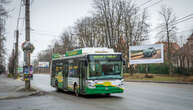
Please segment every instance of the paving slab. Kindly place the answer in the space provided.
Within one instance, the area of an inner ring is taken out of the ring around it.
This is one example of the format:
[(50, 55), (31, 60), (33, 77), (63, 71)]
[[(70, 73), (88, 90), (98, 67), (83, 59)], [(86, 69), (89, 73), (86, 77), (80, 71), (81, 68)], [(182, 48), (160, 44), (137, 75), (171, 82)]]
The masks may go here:
[(24, 81), (22, 81), (18, 79), (7, 78), (7, 76), (5, 75), (0, 75), (0, 100), (8, 99), (12, 99), (25, 97), (33, 95), (39, 92), (38, 90), (28, 91), (23, 91), (19, 89), (25, 88), (24, 87)]

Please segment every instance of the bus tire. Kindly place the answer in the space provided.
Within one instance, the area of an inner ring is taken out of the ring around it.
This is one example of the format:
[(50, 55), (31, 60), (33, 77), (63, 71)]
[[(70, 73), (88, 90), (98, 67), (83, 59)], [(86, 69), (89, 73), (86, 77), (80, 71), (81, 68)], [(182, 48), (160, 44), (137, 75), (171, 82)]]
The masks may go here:
[(57, 92), (60, 92), (60, 89), (58, 87), (58, 81), (56, 79), (55, 83), (55, 87)]
[(78, 89), (78, 88), (77, 84), (74, 84), (74, 92), (75, 96), (79, 96)]
[(57, 92), (61, 92), (61, 88), (60, 90), (57, 86), (56, 90)]
[(105, 96), (110, 96), (111, 94), (110, 93), (106, 93)]
[(55, 83), (55, 87), (58, 87), (58, 81), (56, 79)]

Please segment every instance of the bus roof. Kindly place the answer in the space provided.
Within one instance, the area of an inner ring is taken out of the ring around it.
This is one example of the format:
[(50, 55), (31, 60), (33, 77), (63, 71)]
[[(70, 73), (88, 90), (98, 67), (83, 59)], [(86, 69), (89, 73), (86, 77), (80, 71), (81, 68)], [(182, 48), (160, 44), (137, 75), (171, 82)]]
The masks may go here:
[(122, 54), (118, 52), (114, 52), (114, 50), (110, 48), (82, 48), (78, 49), (75, 49), (71, 51), (67, 51), (65, 55), (57, 55), (59, 54), (55, 55), (57, 57), (53, 57), (52, 55), (52, 58), (57, 60), (58, 58), (58, 60), (61, 59), (65, 59), (72, 58), (81, 57), (85, 56), (89, 54)]

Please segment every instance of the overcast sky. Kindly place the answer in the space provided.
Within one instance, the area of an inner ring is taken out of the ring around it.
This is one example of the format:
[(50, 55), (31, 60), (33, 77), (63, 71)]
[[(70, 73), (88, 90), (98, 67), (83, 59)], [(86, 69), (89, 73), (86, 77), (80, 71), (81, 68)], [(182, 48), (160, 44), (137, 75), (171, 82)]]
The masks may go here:
[[(93, 1), (91, 0), (30, 0), (33, 1), (31, 7), (31, 42), (34, 44), (35, 48), (34, 52), (32, 54), (32, 59), (34, 59), (41, 50), (45, 50), (48, 46), (53, 44), (55, 39), (56, 41), (59, 37), (66, 28), (73, 26), (77, 19), (81, 19), (82, 17), (89, 16), (90, 14), (93, 10), (92, 5)], [(159, 12), (161, 5), (166, 5), (172, 8), (175, 13), (177, 18), (179, 18), (187, 15), (193, 13), (193, 0), (162, 0), (162, 2), (156, 5), (149, 8), (148, 10), (149, 18), (149, 22), (151, 23), (152, 29), (158, 24), (160, 20), (158, 14), (158, 10)], [(7, 59), (10, 54), (12, 50), (13, 46), (13, 44), (15, 41), (14, 35), (14, 31), (16, 28), (17, 20), (19, 13), (20, 0), (9, 0), (11, 1), (11, 3), (7, 5), (7, 9), (12, 10), (9, 14), (9, 17), (6, 24), (6, 35), (7, 42), (6, 40), (7, 55), (8, 53)], [(23, 52), (21, 49), (21, 43), (24, 42), (25, 37), (24, 34), (25, 36), (24, 28), (25, 30), (24, 19), (24, 7), (23, 5), (21, 13), (19, 27), (20, 33), (19, 43), (20, 53), (20, 64), (22, 64), (23, 58)], [(193, 26), (193, 19), (190, 20), (182, 23), (177, 24), (179, 34), (185, 35), (187, 36), (191, 33), (187, 30), (190, 30)], [(144, 3), (149, 0), (135, 0), (135, 2), (139, 5)], [(152, 44), (154, 40), (151, 37), (155, 35), (156, 31), (150, 34), (150, 43)], [(147, 6), (148, 6), (160, 0), (151, 0), (153, 1), (144, 6), (143, 7), (143, 8)]]

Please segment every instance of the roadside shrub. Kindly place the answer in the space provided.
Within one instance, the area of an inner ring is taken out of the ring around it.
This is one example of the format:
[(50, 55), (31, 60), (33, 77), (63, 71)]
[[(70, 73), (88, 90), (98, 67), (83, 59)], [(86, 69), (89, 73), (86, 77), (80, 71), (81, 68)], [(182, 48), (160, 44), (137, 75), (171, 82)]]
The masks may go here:
[(184, 81), (189, 82), (193, 82), (193, 76), (191, 76), (189, 77)]
[[(166, 63), (162, 64), (148, 64), (148, 73), (157, 74), (169, 74), (169, 71), (168, 64)], [(146, 70), (145, 65), (138, 65), (137, 68), (138, 72), (141, 73), (146, 73)]]
[(145, 74), (144, 78), (154, 78), (154, 75), (150, 74)]
[(124, 79), (125, 78), (128, 78), (129, 76), (129, 74), (125, 74), (127, 73), (123, 74)]
[(5, 67), (4, 66), (0, 64), (0, 74), (4, 73), (5, 71)]
[(188, 72), (188, 69), (184, 68), (179, 68), (175, 67), (174, 70), (175, 73), (180, 74), (187, 75), (191, 75), (193, 72), (193, 68), (190, 68)]
[(126, 73), (124, 74), (123, 75), (124, 79), (144, 79), (144, 74), (137, 74), (139, 73), (135, 74), (131, 75), (131, 74)]
[(17, 77), (18, 80), (21, 76), (20, 74), (17, 74), (16, 78)]
[(8, 78), (12, 78), (13, 77), (12, 74), (9, 73), (8, 76)]

